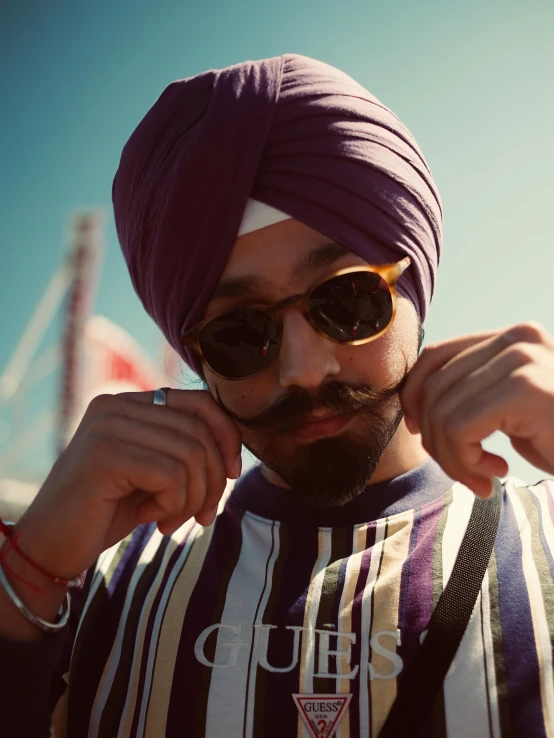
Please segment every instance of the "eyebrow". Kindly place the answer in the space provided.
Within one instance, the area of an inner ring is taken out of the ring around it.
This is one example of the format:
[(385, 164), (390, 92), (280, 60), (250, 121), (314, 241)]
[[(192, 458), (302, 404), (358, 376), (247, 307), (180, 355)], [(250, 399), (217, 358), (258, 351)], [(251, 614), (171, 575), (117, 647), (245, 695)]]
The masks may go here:
[[(240, 277), (232, 277), (221, 280), (212, 295), (211, 302), (224, 299), (235, 298), (265, 293), (271, 290), (271, 283), (264, 278), (254, 275), (247, 275)], [(349, 249), (335, 242), (331, 242), (314, 249), (303, 256), (298, 262), (294, 271), (295, 279), (302, 279), (309, 272), (332, 264), (339, 259), (349, 253)]]

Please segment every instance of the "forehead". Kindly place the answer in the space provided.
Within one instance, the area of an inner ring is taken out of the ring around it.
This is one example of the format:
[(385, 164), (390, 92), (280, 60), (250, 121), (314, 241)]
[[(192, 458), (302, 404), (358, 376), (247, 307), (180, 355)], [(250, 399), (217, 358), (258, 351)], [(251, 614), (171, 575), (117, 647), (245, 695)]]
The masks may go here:
[[(247, 277), (258, 277), (277, 286), (284, 280), (289, 281), (309, 279), (311, 273), (319, 267), (343, 257), (351, 259), (352, 263), (365, 264), (364, 260), (326, 236), (295, 219), (289, 219), (241, 236), (236, 240), (232, 252), (219, 281), (218, 288), (232, 280)], [(316, 257), (321, 253), (321, 259)], [(215, 297), (218, 291), (216, 287)]]

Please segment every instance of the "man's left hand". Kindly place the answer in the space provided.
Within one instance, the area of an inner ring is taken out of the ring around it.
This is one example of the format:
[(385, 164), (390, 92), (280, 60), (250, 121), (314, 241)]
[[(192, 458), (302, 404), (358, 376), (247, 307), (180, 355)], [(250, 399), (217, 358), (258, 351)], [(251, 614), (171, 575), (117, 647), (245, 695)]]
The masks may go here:
[(492, 491), (491, 476), (504, 476), (509, 472), (505, 459), (482, 449), (482, 441), (497, 430), (508, 436), (515, 450), (529, 462), (549, 474), (554, 474), (554, 338), (539, 324), (531, 322), (504, 329), (455, 338), (426, 347), (409, 373), (400, 397), (408, 429), (413, 433), (421, 433), (424, 448), (432, 455), (449, 476), (468, 486), (480, 497), (487, 497)]

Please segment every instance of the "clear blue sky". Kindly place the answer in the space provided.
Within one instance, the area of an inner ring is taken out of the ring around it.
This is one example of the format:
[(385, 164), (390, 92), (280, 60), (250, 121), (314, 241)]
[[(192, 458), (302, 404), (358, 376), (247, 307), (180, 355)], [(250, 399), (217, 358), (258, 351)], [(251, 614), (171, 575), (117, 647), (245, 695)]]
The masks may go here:
[[(429, 341), (535, 318), (554, 333), (552, 278), (554, 271), (554, 146), (554, 44), (554, 5), (550, 0), (522, 2), (481, 0), (453, 3), (436, 0), (377, 2), (373, 0), (314, 0), (178, 2), (171, 0), (96, 0), (90, 3), (4, 0), (0, 6), (0, 174), (0, 312), (2, 316), (0, 363), (1, 373), (49, 278), (63, 257), (65, 227), (69, 213), (84, 206), (102, 206), (108, 215), (108, 248), (95, 308), (125, 328), (154, 355), (160, 351), (160, 336), (132, 291), (119, 250), (111, 217), (110, 187), (123, 143), (168, 82), (209, 68), (295, 51), (331, 63), (355, 77), (403, 119), (420, 143), (439, 186), (445, 210), (445, 244), (437, 291), (426, 326)], [(535, 479), (541, 477), (508, 451), (513, 472)], [(55, 387), (45, 384), (33, 402), (54, 404)], [(46, 469), (50, 451), (40, 451), (32, 462), (34, 474)], [(56, 324), (45, 341), (54, 341)]]

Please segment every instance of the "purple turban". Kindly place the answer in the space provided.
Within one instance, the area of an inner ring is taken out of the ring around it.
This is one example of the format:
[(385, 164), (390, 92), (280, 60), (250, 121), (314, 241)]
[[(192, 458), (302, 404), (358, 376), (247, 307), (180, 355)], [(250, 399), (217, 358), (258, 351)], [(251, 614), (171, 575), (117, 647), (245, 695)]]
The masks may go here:
[(288, 55), (240, 64), (221, 70), (213, 70), (170, 84), (137, 127), (124, 148), (113, 186), (113, 201), (118, 235), (134, 286), (144, 306), (170, 343), (196, 371), (199, 359), (180, 345), (181, 333), (201, 320), (233, 247), (249, 197), (271, 206), (341, 243), (370, 263), (394, 262), (409, 254), (413, 263), (399, 282), (398, 289), (410, 300), (423, 321), (432, 296), (441, 249), (441, 205), (437, 188), (417, 143), (396, 116), (349, 76), (326, 64), (298, 55)]

